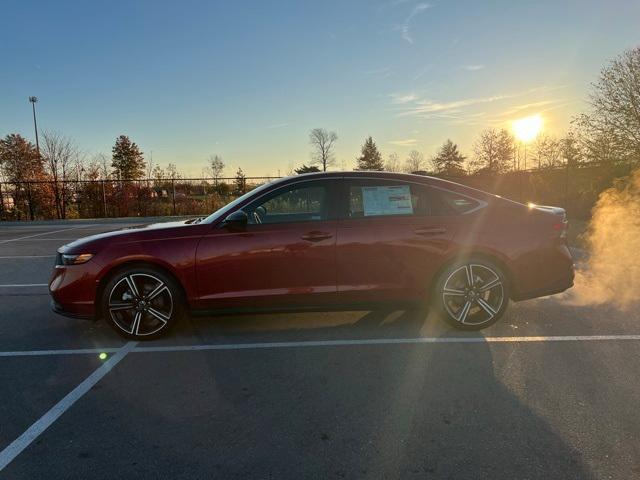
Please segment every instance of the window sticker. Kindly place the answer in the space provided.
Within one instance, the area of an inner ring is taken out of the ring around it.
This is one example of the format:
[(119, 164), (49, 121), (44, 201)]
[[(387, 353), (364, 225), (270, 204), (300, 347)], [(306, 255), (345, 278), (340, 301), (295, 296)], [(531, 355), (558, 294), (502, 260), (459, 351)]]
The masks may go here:
[(364, 216), (397, 215), (409, 215), (413, 214), (413, 209), (411, 199), (410, 187), (406, 185), (398, 186), (380, 186), (362, 187), (362, 193), (364, 212)]

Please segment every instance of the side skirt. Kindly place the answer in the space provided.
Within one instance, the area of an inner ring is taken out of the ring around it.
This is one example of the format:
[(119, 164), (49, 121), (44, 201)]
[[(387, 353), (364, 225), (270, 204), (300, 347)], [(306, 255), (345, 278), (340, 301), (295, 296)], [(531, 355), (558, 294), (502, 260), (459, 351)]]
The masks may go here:
[(315, 312), (366, 311), (384, 309), (413, 309), (426, 308), (425, 304), (418, 302), (359, 302), (357, 303), (322, 305), (279, 306), (262, 307), (252, 306), (214, 309), (198, 309), (191, 310), (191, 314), (196, 317), (220, 315), (227, 315), (257, 313), (290, 313)]

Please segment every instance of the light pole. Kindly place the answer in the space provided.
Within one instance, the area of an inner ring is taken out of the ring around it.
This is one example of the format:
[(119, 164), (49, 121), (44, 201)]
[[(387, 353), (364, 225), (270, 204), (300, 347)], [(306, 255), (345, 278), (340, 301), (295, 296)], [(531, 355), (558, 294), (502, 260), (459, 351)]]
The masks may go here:
[(39, 142), (37, 124), (36, 117), (35, 104), (38, 100), (36, 96), (29, 96), (29, 101), (32, 105), (33, 116), (35, 133), (36, 141), (36, 145), (38, 157), (40, 157)]

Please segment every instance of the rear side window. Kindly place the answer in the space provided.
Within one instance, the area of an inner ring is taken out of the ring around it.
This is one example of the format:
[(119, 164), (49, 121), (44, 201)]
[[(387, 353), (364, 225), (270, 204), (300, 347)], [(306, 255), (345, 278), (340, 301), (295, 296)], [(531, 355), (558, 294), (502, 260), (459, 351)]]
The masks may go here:
[(362, 182), (348, 185), (348, 203), (347, 218), (389, 216), (429, 215), (429, 199), (425, 188), (418, 185), (395, 182)]
[(468, 213), (476, 209), (481, 206), (481, 202), (466, 196), (449, 191), (445, 191), (433, 188), (432, 191), (432, 215), (458, 215)]

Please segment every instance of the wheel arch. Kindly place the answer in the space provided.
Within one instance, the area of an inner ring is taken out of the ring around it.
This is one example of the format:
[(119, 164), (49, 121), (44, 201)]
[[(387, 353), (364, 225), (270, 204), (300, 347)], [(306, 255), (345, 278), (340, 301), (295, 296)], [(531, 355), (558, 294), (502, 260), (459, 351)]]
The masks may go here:
[(429, 288), (429, 298), (432, 298), (434, 289), (437, 285), (439, 278), (448, 267), (457, 262), (464, 261), (471, 258), (479, 258), (494, 263), (503, 273), (508, 284), (509, 298), (512, 296), (515, 289), (514, 276), (512, 270), (509, 268), (508, 261), (496, 253), (483, 250), (466, 250), (457, 252), (449, 257), (441, 264), (436, 273), (432, 278)]
[(103, 270), (100, 274), (97, 280), (95, 302), (96, 317), (101, 317), (102, 315), (100, 304), (105, 287), (114, 275), (120, 272), (136, 266), (149, 268), (157, 270), (170, 277), (176, 284), (180, 290), (179, 293), (184, 301), (187, 301), (188, 297), (184, 286), (178, 275), (169, 267), (162, 262), (156, 261), (146, 258), (142, 259), (139, 258), (135, 259), (128, 259)]

